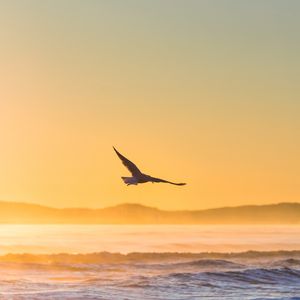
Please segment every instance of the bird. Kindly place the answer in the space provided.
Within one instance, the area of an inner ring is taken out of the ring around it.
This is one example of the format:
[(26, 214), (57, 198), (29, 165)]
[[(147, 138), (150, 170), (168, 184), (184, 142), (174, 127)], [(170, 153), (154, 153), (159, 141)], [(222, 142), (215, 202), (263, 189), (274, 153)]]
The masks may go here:
[(186, 183), (176, 183), (162, 179), (153, 177), (149, 175), (142, 173), (136, 165), (120, 153), (117, 151), (115, 147), (113, 147), (113, 148), (117, 155), (119, 157), (123, 164), (129, 171), (132, 175), (132, 177), (121, 177), (124, 182), (127, 186), (130, 185), (137, 185), (143, 183), (149, 182), (156, 183), (166, 183), (174, 185), (181, 186), (186, 185)]

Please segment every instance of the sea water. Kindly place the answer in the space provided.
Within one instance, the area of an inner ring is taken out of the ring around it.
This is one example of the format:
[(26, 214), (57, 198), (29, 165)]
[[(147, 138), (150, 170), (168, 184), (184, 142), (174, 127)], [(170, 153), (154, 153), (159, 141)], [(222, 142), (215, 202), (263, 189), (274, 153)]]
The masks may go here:
[(192, 299), (300, 299), (300, 226), (265, 225), (261, 226), (234, 226), (228, 225), (206, 226), (157, 225), (0, 225), (0, 299), (49, 299), (53, 300), (70, 299), (146, 299), (165, 300)]

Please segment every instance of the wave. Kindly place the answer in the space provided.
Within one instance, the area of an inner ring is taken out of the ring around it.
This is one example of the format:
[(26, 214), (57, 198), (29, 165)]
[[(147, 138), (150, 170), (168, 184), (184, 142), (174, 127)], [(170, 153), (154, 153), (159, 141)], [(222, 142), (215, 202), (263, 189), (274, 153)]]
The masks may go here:
[(237, 283), (260, 284), (285, 284), (289, 285), (298, 284), (300, 280), (300, 270), (298, 270), (287, 268), (274, 268), (270, 269), (264, 268), (256, 268), (252, 269), (246, 269), (239, 271), (233, 271), (211, 272), (201, 272), (195, 273), (191, 272), (187, 273), (174, 273), (166, 275), (166, 278), (183, 282), (187, 282), (189, 283), (198, 281), (198, 283), (202, 281), (205, 282), (228, 283)]
[(216, 259), (202, 259), (200, 260), (195, 260), (187, 262), (181, 263), (177, 263), (173, 264), (173, 266), (180, 267), (216, 267), (221, 268), (219, 267), (228, 268), (239, 268), (244, 266), (241, 264), (226, 260)]
[(279, 261), (275, 261), (273, 264), (274, 266), (289, 267), (300, 267), (300, 259), (290, 258), (286, 259), (280, 260)]
[(192, 264), (197, 265), (213, 265), (224, 264), (228, 265), (234, 263), (230, 260), (245, 260), (266, 259), (277, 260), (284, 264), (290, 264), (299, 265), (300, 259), (300, 253), (299, 249), (294, 251), (249, 251), (237, 253), (228, 253), (206, 252), (197, 253), (159, 252), (150, 253), (144, 252), (134, 252), (126, 254), (107, 252), (100, 252), (84, 254), (63, 253), (53, 254), (29, 254), (23, 253), (17, 254), (13, 253), (0, 256), (0, 263), (8, 262), (31, 263), (46, 263), (51, 264), (55, 263), (76, 264), (94, 264), (113, 263), (164, 262), (175, 262)]
[(278, 287), (283, 287), (289, 290), (296, 287), (299, 292), (300, 270), (295, 270), (287, 268), (274, 268), (270, 269), (264, 268), (254, 268), (252, 269), (245, 269), (237, 271), (200, 272), (177, 272), (152, 276), (136, 276), (133, 281), (132, 278), (119, 282), (119, 286), (129, 288), (158, 288), (171, 285), (183, 289), (198, 289), (201, 287), (217, 289), (232, 288), (235, 290), (241, 288), (247, 289), (247, 287), (258, 288), (264, 286), (274, 290)]
[(0, 257), (0, 270), (5, 276), (0, 280), (1, 296), (8, 300), (12, 297), (22, 295), (23, 300), (42, 299), (114, 299), (146, 299), (169, 300), (174, 299), (174, 295), (181, 295), (181, 299), (222, 299), (226, 300), (255, 299), (269, 299), (271, 294), (276, 299), (289, 299), (300, 300), (297, 296), (300, 295), (300, 251), (276, 251), (270, 252), (217, 253), (138, 253), (124, 254), (103, 252), (86, 254), (53, 254), (49, 255), (21, 254), (11, 254)]

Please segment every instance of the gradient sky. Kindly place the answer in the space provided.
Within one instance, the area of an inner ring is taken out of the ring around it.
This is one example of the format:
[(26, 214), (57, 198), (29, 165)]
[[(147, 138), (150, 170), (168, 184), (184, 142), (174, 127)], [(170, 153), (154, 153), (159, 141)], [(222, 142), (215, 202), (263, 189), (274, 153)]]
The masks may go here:
[[(1, 41), (0, 62), (0, 200), (30, 202), (59, 207), (77, 206), (103, 207), (126, 202), (133, 202), (168, 209), (196, 209), (231, 205), (260, 204), (288, 201), (300, 201), (300, 102), (299, 98), (300, 54), (300, 0), (210, 1), (140, 0), (115, 1), (69, 0), (19, 1), (0, 1), (0, 37)], [(189, 183), (184, 187), (160, 184), (148, 184), (126, 187), (120, 177), (128, 174), (112, 150), (112, 144), (147, 173), (162, 178)]]

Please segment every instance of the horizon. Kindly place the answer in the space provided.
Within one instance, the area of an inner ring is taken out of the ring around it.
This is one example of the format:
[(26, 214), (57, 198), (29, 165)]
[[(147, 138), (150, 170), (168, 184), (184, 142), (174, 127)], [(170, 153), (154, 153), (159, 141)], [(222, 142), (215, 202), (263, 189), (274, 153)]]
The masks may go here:
[(82, 207), (74, 206), (65, 206), (67, 207), (55, 206), (46, 205), (36, 202), (30, 202), (14, 201), (0, 200), (0, 204), (3, 203), (12, 204), (31, 205), (42, 206), (40, 207), (59, 209), (80, 209), (99, 210), (108, 208), (112, 208), (122, 206), (138, 206), (147, 208), (156, 209), (162, 211), (168, 211), (172, 212), (181, 211), (196, 211), (209, 210), (229, 208), (250, 207), (270, 206), (283, 205), (288, 204), (286, 205), (291, 205), (295, 204), (300, 205), (300, 202), (288, 202), (284, 201), (264, 204), (249, 204), (251, 203), (241, 205), (231, 206), (230, 205), (226, 206), (210, 207), (202, 209), (191, 209), (187, 208), (177, 209), (164, 209), (160, 207), (157, 206), (157, 207), (149, 205), (145, 205), (137, 202), (122, 202), (109, 206), (98, 207), (94, 207), (80, 206)]

